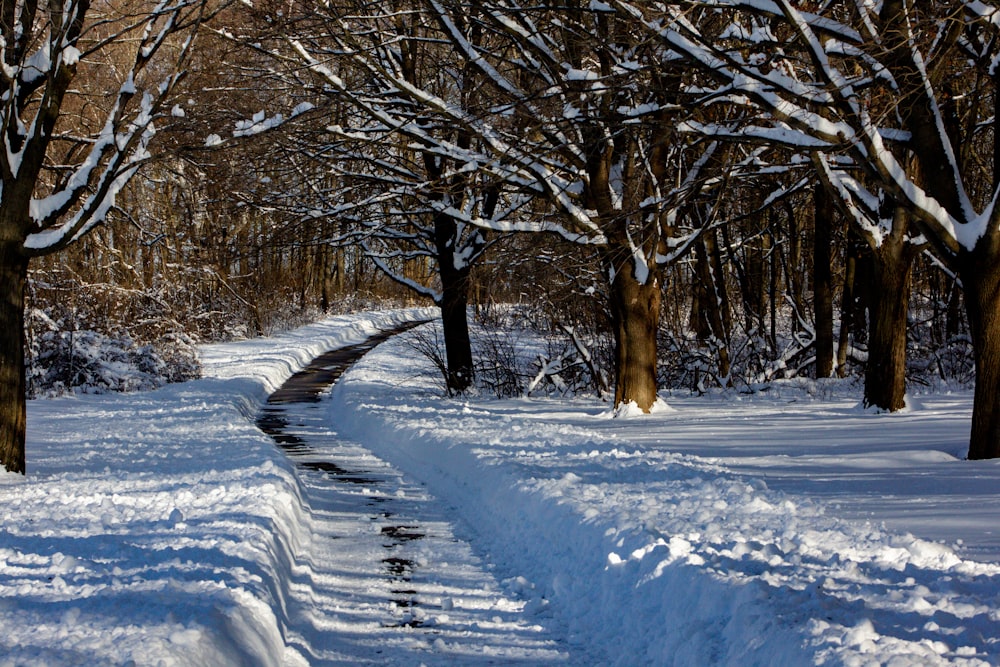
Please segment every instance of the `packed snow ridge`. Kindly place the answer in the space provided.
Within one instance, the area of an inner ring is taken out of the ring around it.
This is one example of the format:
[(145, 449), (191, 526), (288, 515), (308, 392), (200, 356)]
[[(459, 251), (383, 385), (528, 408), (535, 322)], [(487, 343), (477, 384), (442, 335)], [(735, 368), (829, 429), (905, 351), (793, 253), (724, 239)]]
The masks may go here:
[[(0, 475), (3, 518), (0, 527), (0, 665), (154, 664), (173, 665), (493, 664), (642, 665), (987, 665), (1000, 663), (1000, 466), (963, 460), (972, 397), (968, 393), (917, 396), (903, 415), (867, 414), (841, 383), (789, 382), (757, 396), (665, 397), (670, 407), (642, 416), (614, 412), (590, 399), (444, 399), (430, 365), (399, 336), (368, 354), (318, 403), (288, 416), (339, 462), (386, 482), (332, 485), (319, 474), (294, 466), (253, 421), (268, 394), (315, 355), (430, 311), (412, 310), (338, 317), (282, 336), (204, 348), (205, 378), (147, 393), (59, 398), (29, 403), (29, 476)], [(416, 538), (385, 544), (392, 533)]]

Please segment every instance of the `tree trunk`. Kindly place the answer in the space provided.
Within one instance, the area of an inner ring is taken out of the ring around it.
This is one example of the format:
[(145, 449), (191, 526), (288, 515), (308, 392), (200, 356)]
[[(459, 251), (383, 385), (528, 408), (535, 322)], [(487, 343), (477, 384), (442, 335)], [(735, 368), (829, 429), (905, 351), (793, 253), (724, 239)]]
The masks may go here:
[(343, 299), (347, 286), (347, 273), (345, 264), (347, 260), (346, 252), (342, 246), (338, 246), (334, 253), (333, 280), (333, 290), (335, 295)]
[(905, 408), (905, 378), (907, 321), (913, 261), (917, 250), (901, 235), (893, 235), (886, 238), (874, 255), (873, 269), (873, 280), (869, 294), (869, 342), (865, 378), (864, 405), (892, 412)]
[(842, 295), (840, 325), (838, 336), (837, 361), (837, 376), (844, 379), (847, 375), (847, 363), (850, 344), (850, 336), (852, 327), (855, 296), (855, 281), (857, 256), (849, 242), (845, 258), (845, 271)]
[(637, 280), (633, 270), (624, 270), (616, 272), (610, 287), (610, 307), (615, 338), (615, 396), (614, 403), (616, 407), (633, 402), (644, 412), (648, 412), (656, 400), (657, 390), (656, 362), (657, 358), (657, 334), (661, 296), (660, 281), (656, 278), (657, 269), (651, 267), (651, 274), (643, 283)]
[(704, 234), (695, 247), (696, 275), (699, 284), (695, 286), (695, 298), (701, 300), (696, 309), (699, 319), (697, 331), (700, 342), (715, 348), (718, 358), (718, 369), (717, 378), (722, 385), (727, 386), (731, 384), (730, 376), (731, 364), (729, 353), (729, 346), (731, 327), (731, 317), (729, 313), (729, 303), (724, 281), (721, 258), (715, 238), (714, 229)]
[(3, 243), (0, 247), (0, 464), (10, 472), (25, 473), (25, 436), (26, 424), (24, 334), (24, 304), (28, 259), (21, 253), (19, 244)]
[(768, 343), (772, 354), (772, 358), (776, 358), (778, 353), (777, 334), (777, 307), (779, 270), (780, 266), (779, 259), (780, 248), (776, 247), (773, 219), (769, 231), (763, 238), (766, 239), (769, 260), (768, 275), (768, 289), (769, 329)]
[(806, 307), (804, 296), (804, 282), (803, 278), (805, 271), (802, 265), (802, 237), (805, 231), (799, 223), (796, 210), (787, 199), (785, 205), (787, 224), (787, 245), (787, 256), (780, 254), (781, 245), (776, 248), (784, 263), (784, 271), (786, 278), (786, 288), (796, 313), (798, 316), (792, 318), (792, 330), (795, 334), (801, 330), (800, 317), (805, 317)]
[(467, 315), (468, 291), (467, 275), (451, 278), (443, 288), (440, 306), (445, 346), (447, 370), (447, 387), (450, 394), (460, 394), (470, 387), (473, 379), (473, 362)]
[(816, 362), (816, 378), (827, 378), (832, 375), (834, 366), (833, 299), (832, 270), (831, 271), (834, 216), (833, 203), (826, 190), (822, 185), (817, 185), (814, 190), (815, 223), (814, 238), (813, 273)]
[(440, 305), (445, 346), (447, 372), (446, 383), (449, 394), (460, 394), (470, 387), (474, 377), (473, 360), (467, 313), (470, 269), (468, 265), (455, 267), (456, 224), (450, 216), (440, 214), (435, 217), (435, 236), (439, 274), (442, 287), (442, 295)]
[(330, 249), (328, 245), (323, 244), (318, 248), (319, 256), (319, 267), (320, 299), (320, 306), (321, 310), (324, 314), (329, 312), (331, 304), (330, 293), (331, 272), (330, 261)]
[(722, 239), (730, 255), (730, 262), (736, 274), (743, 306), (744, 327), (747, 332), (755, 332), (762, 337), (767, 336), (764, 321), (764, 310), (766, 298), (764, 253), (761, 245), (745, 243), (742, 246), (743, 261), (739, 262), (739, 253), (733, 251), (734, 245), (731, 241), (727, 226), (722, 226), (721, 231)]
[(959, 336), (962, 330), (962, 320), (961, 316), (962, 308), (962, 291), (957, 281), (953, 281), (949, 289), (949, 299), (948, 297), (945, 325), (945, 342), (949, 343), (958, 336)]
[[(976, 377), (968, 458), (972, 460), (1000, 458), (1000, 334), (1000, 263), (1000, 241), (995, 233), (987, 233), (972, 252), (959, 256), (958, 265), (966, 314), (973, 345)], [(996, 116), (1000, 108), (1000, 71), (993, 72), (994, 102), (994, 133), (1000, 126), (1000, 117)], [(1000, 180), (1000, 142), (994, 138), (993, 148), (994, 188)], [(949, 335), (957, 335), (959, 318), (950, 316), (958, 299), (950, 299), (949, 304)]]
[[(967, 269), (961, 273), (967, 318), (973, 342), (976, 375), (969, 454), (968, 459), (1000, 458), (1000, 338), (997, 334), (1000, 329), (1000, 266), (995, 262), (974, 258)], [(982, 253), (994, 257), (993, 253)]]

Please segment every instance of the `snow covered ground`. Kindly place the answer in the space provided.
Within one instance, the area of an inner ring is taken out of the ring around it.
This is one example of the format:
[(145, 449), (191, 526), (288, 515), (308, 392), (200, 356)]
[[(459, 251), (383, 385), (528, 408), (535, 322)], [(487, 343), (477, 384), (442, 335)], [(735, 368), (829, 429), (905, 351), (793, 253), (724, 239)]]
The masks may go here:
[(206, 379), (144, 394), (92, 396), (31, 402), (27, 478), (0, 474), (0, 665), (154, 664), (199, 665), (273, 664), (864, 665), (999, 664), (1000, 647), (1000, 462), (963, 462), (971, 399), (969, 394), (919, 396), (903, 415), (865, 414), (842, 383), (787, 383), (758, 396), (674, 397), (653, 416), (615, 418), (594, 401), (442, 399), (427, 361), (397, 338), (366, 356), (320, 404), (289, 409), (289, 427), (356, 478), (332, 486), (324, 471), (294, 467), (252, 421), (267, 393), (316, 354), (420, 312), (340, 317), (279, 337), (205, 349)]

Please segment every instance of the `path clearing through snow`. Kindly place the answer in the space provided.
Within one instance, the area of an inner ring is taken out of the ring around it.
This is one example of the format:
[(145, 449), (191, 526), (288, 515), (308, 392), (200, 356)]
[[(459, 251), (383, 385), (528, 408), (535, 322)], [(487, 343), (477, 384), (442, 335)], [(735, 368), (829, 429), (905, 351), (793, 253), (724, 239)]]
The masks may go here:
[(386, 337), (420, 323), (411, 323), (358, 344), (324, 353), (272, 394), (256, 421), (295, 462), (313, 515), (314, 530), (306, 566), (295, 569), (289, 613), (292, 628), (286, 640), (314, 665), (341, 664), (419, 665), (550, 664), (566, 663), (567, 657), (559, 642), (525, 612), (525, 602), (507, 598), (499, 589), (487, 565), (475, 556), (469, 544), (454, 537), (447, 511), (426, 489), (359, 445), (339, 437), (322, 398), (342, 372)]

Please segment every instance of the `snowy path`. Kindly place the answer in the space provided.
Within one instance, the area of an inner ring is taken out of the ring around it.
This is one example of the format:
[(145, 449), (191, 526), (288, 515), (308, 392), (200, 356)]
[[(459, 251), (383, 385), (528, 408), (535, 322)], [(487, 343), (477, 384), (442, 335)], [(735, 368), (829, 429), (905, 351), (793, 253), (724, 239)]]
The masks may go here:
[(428, 660), (440, 665), (541, 664), (565, 663), (565, 657), (541, 626), (524, 621), (523, 603), (505, 597), (468, 545), (454, 537), (447, 510), (425, 489), (362, 447), (339, 437), (321, 403), (323, 391), (382, 336), (365, 343), (322, 355), (273, 393), (256, 421), (295, 462), (313, 520), (312, 540), (304, 563), (295, 568), (290, 609), (291, 628), (287, 639), (313, 665), (416, 665)]
[(523, 603), (506, 598), (467, 543), (455, 539), (446, 509), (421, 486), (359, 446), (338, 437), (322, 415), (322, 406), (297, 404), (286, 409), (289, 424), (284, 432), (299, 437), (314, 450), (295, 461), (311, 471), (300, 476), (313, 516), (313, 535), (306, 560), (293, 573), (298, 581), (290, 605), (291, 626), (296, 631), (288, 638), (313, 665), (411, 665), (564, 664), (565, 657), (541, 626), (523, 620)]

